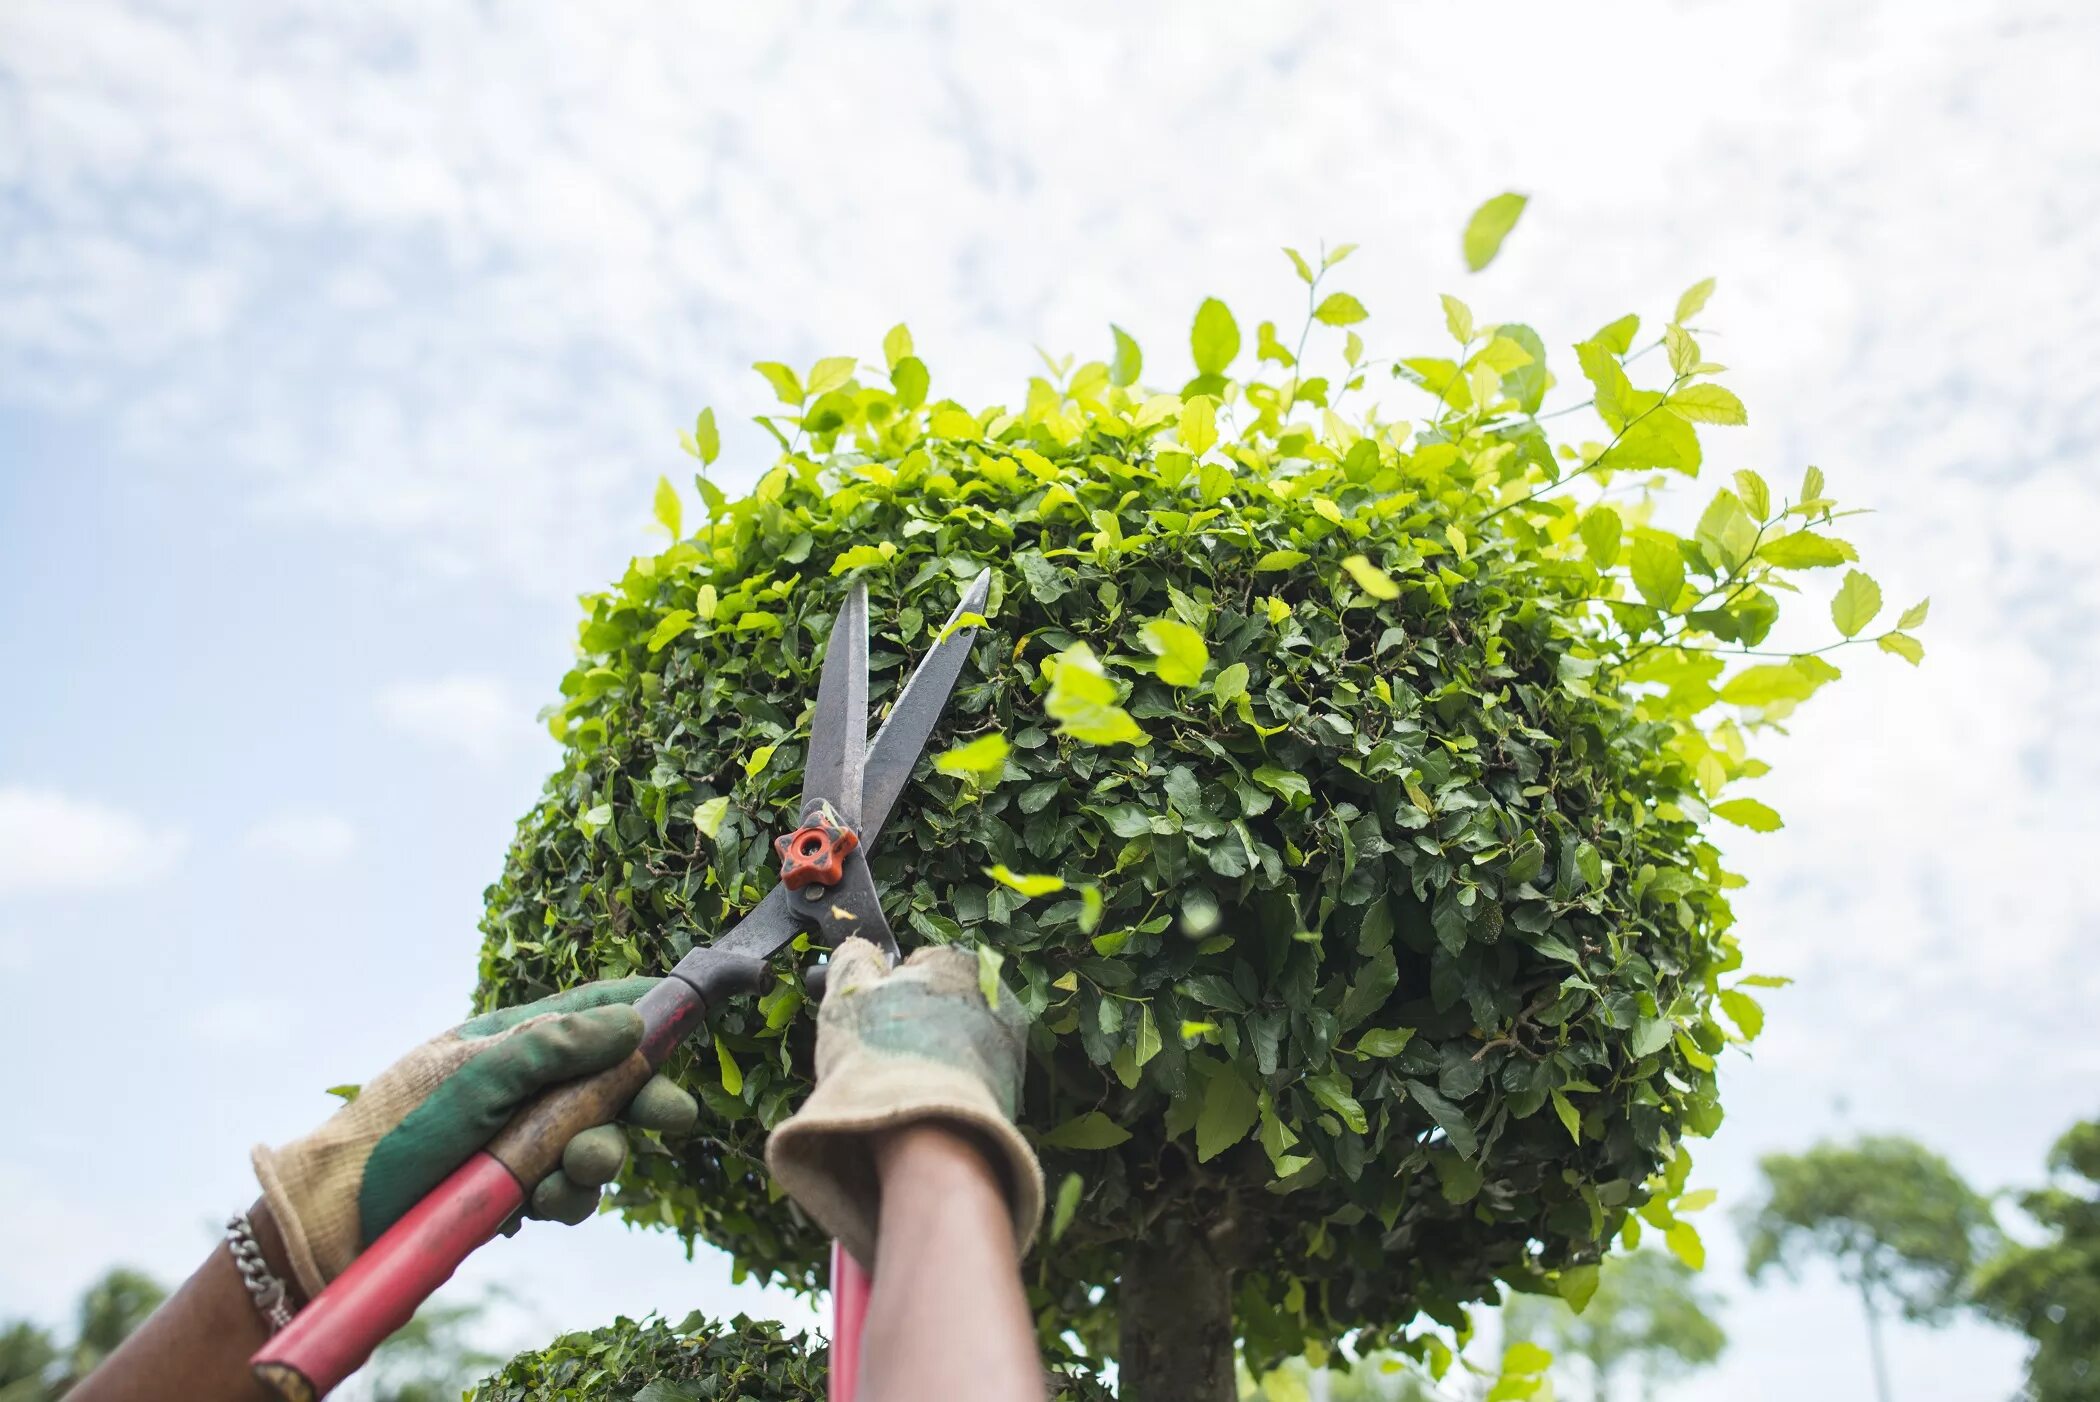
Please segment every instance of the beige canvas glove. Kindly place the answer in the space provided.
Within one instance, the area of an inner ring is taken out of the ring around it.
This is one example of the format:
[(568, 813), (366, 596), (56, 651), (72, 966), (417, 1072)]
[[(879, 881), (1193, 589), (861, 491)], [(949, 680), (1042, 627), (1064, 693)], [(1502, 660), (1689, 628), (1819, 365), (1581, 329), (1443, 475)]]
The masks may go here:
[[(313, 1133), (276, 1149), (257, 1145), (251, 1158), (302, 1290), (311, 1298), (407, 1210), (500, 1131), (524, 1102), (549, 1085), (606, 1070), (631, 1054), (643, 1036), (643, 1019), (630, 1005), (659, 981), (653, 977), (584, 984), (535, 1003), (483, 1014), (419, 1046), (364, 1086), (360, 1094)], [(619, 1127), (607, 1125), (584, 1130), (567, 1143), (561, 1167), (533, 1187), (526, 1210), (532, 1216), (578, 1223), (597, 1209), (602, 1185), (612, 1180), (627, 1159), (628, 1145)], [(699, 1114), (693, 1097), (660, 1075), (642, 1088), (621, 1118), (636, 1127), (676, 1134), (690, 1132)]]
[(1005, 1178), (1017, 1251), (1025, 1255), (1041, 1220), (1044, 1192), (1041, 1166), (1014, 1124), (1025, 1066), (1026, 1013), (1012, 993), (1001, 987), (996, 1009), (985, 1002), (974, 954), (954, 947), (923, 947), (893, 971), (872, 943), (855, 938), (840, 944), (830, 961), (819, 1019), (815, 1088), (801, 1108), (774, 1130), (767, 1147), (767, 1162), (779, 1185), (865, 1265), (872, 1265), (881, 1197), (870, 1144), (876, 1133), (920, 1121), (939, 1120), (974, 1131)]

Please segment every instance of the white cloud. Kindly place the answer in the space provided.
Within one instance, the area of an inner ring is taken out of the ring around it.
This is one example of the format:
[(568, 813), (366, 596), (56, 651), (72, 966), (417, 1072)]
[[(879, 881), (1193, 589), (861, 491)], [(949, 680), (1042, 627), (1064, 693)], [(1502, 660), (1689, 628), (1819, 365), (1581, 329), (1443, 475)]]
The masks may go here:
[(485, 676), (456, 674), (441, 678), (393, 683), (381, 691), (376, 701), (381, 715), (391, 727), (425, 742), (489, 763), (546, 735), (534, 721), (535, 708), (520, 698), (503, 680)]
[(50, 789), (18, 785), (0, 785), (0, 894), (104, 888), (132, 884), (157, 878), (172, 869), (187, 842), (180, 828), (159, 826), (119, 808)]
[(250, 851), (269, 857), (309, 865), (330, 865), (344, 860), (357, 848), (358, 835), (355, 826), (340, 815), (314, 810), (287, 810), (267, 816), (251, 827), (243, 838), (244, 844)]

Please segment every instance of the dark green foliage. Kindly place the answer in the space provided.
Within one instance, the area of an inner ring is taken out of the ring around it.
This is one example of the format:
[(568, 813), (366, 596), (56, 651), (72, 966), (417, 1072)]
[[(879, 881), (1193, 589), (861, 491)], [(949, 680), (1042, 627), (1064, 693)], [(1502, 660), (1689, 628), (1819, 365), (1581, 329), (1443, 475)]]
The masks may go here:
[(820, 1402), (825, 1394), (825, 1350), (808, 1351), (804, 1338), (784, 1335), (778, 1322), (752, 1320), (742, 1314), (721, 1325), (695, 1311), (676, 1326), (654, 1316), (639, 1322), (622, 1317), (610, 1326), (562, 1336), (540, 1351), (521, 1354), (474, 1389), (474, 1402), (752, 1402)]
[[(778, 1323), (739, 1316), (722, 1325), (695, 1311), (675, 1327), (656, 1316), (637, 1322), (623, 1317), (608, 1327), (562, 1336), (543, 1349), (518, 1356), (473, 1391), (473, 1402), (824, 1402), (828, 1349), (811, 1349), (804, 1337), (784, 1335)], [(1086, 1377), (1060, 1374), (1056, 1402), (1105, 1402), (1110, 1394)]]
[(2100, 1120), (2076, 1124), (2055, 1143), (2047, 1165), (2055, 1181), (2050, 1186), (2020, 1195), (2021, 1208), (2048, 1236), (2037, 1245), (2011, 1244), (1984, 1266), (1974, 1285), (1974, 1301), (1990, 1316), (2027, 1334), (2035, 1346), (2028, 1363), (2026, 1396), (2033, 1402), (2100, 1402)]
[[(709, 523), (688, 534), (668, 487), (657, 511), (677, 542), (586, 602), (579, 657), (551, 722), (567, 753), (488, 894), (480, 1006), (526, 1001), (577, 981), (663, 968), (747, 910), (776, 877), (770, 838), (791, 826), (823, 635), (853, 578), (871, 590), (878, 709), (977, 571), (996, 571), (990, 606), (942, 746), (1001, 734), (1011, 752), (921, 773), (872, 860), (901, 939), (988, 944), (1038, 1021), (1023, 1121), (1076, 1211), (1028, 1265), (1043, 1331), (1113, 1348), (1115, 1283), (1127, 1248), (1172, 1218), (1204, 1232), (1237, 1275), (1238, 1329), (1257, 1363), (1363, 1327), (1365, 1348), (1394, 1344), (1419, 1309), (1449, 1323), (1507, 1279), (1553, 1290), (1563, 1268), (1596, 1260), (1633, 1208), (1684, 1190), (1683, 1136), (1716, 1129), (1717, 1000), (1747, 1037), (1762, 1015), (1739, 983), (1724, 873), (1700, 826), (1709, 812), (1762, 828), (1779, 818), (1750, 798), (1710, 808), (1723, 784), (1759, 773), (1737, 721), (1697, 719), (1724, 702), (1751, 725), (1782, 716), (1837, 671), (1818, 657), (1722, 673), (1715, 643), (1760, 643), (1778, 611), (1762, 547), (1828, 515), (1817, 473), (1790, 507), (1746, 472), (1684, 539), (1548, 490), (1553, 479), (1699, 465), (1695, 424), (1742, 420), (1677, 326), (1669, 391), (1634, 390), (1622, 369), (1634, 323), (1616, 322), (1581, 351), (1613, 440), (1562, 462), (1539, 422), (1544, 346), (1527, 327), (1487, 327), (1447, 302), (1458, 357), (1390, 363), (1436, 398), (1423, 427), (1323, 412), (1366, 377), (1354, 331), (1340, 382), (1304, 377), (1265, 323), (1246, 379), (1227, 378), (1243, 341), (1229, 311), (1210, 302), (1191, 337), (1200, 374), (1176, 397), (1126, 387), (1137, 352), (1033, 381), (1020, 412), (925, 403), (927, 376), (900, 327), (886, 342), (892, 388), (865, 384), (850, 357), (764, 370), (782, 400), (782, 460), (734, 503), (701, 479)], [(726, 1246), (745, 1270), (815, 1287), (826, 1243), (767, 1185), (763, 1139), (806, 1090), (810, 1020), (789, 969), (769, 997), (731, 1010), (668, 1067), (709, 1109), (701, 1138), (639, 1153), (619, 1192), (626, 1216)], [(1060, 892), (1027, 896), (986, 868), (1061, 879)], [(1872, 616), (1862, 599), (1839, 625), (1849, 638)], [(713, 460), (711, 416), (687, 444)], [(1329, 296), (1323, 321), (1361, 320)]]

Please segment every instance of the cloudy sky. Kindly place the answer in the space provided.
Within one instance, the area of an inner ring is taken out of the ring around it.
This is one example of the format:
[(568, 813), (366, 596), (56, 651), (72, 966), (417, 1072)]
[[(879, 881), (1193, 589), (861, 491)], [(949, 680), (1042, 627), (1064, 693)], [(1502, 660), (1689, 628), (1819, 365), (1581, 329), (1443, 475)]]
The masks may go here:
[[(2076, 872), (2091, 869), (2100, 768), (2100, 485), (2092, 346), (2100, 343), (2100, 126), (2089, 113), (2100, 18), (2075, 0), (1439, 5), (269, 5), (0, 0), (0, 626), (15, 678), (0, 701), (1, 1311), (55, 1317), (83, 1282), (118, 1260), (178, 1276), (248, 1192), (246, 1146), (296, 1134), (329, 1108), (320, 1087), (361, 1078), (459, 1015), (472, 980), (480, 892), (555, 755), (531, 718), (567, 664), (574, 599), (647, 545), (650, 485), (683, 469), (675, 434), (706, 403), (735, 425), (769, 400), (748, 362), (875, 351), (883, 329), (906, 319), (944, 391), (1011, 403), (1041, 347), (1105, 355), (1110, 319), (1137, 333), (1159, 380), (1179, 381), (1194, 304), (1220, 294), (1252, 320), (1298, 314), (1281, 243), (1362, 242), (1344, 281), (1371, 309), (1374, 348), (1434, 346), (1441, 290), (1565, 345), (1628, 309), (1661, 318), (1687, 283), (1718, 275), (1707, 346), (1751, 407), (1752, 427), (1709, 438), (1709, 463), (1790, 483), (1813, 461), (1844, 500), (1877, 507), (1852, 533), (1895, 603), (1933, 596), (1924, 669), (1865, 655), (1768, 751), (1783, 833), (1731, 836), (1754, 965), (1798, 978), (1729, 1082), (1730, 1123), (1699, 1155), (1698, 1179), (1742, 1202), (1760, 1153), (1862, 1129), (1916, 1134), (1990, 1188), (2029, 1179), (2061, 1127), (2100, 1110), (2099, 927)], [(602, 1222), (485, 1251), (462, 1288), (506, 1284), (505, 1343), (651, 1308), (801, 1307), (729, 1281), (723, 1260)], [(1711, 1279), (1731, 1295), (1729, 1360), (1684, 1397), (1852, 1397), (1867, 1381), (1857, 1312), (1831, 1278), (1750, 1292), (1729, 1229), (1713, 1219)], [(1897, 1336), (1893, 1368), (1906, 1396), (2002, 1398), (2017, 1377), (2017, 1341), (1976, 1326)], [(1505, 187), (1534, 197), (1499, 264), (1468, 278), (1456, 242), (1466, 211)], [(731, 429), (725, 481), (748, 481), (766, 458), (756, 429)]]

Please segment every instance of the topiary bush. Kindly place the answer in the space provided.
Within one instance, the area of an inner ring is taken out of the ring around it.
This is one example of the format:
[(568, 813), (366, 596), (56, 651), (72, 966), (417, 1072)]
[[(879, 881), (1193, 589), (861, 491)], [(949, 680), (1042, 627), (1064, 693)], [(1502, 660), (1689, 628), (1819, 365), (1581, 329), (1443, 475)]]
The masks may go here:
[(801, 1336), (786, 1336), (777, 1322), (753, 1320), (741, 1314), (723, 1325), (696, 1311), (674, 1326), (654, 1315), (639, 1322), (623, 1317), (607, 1327), (563, 1335), (541, 1350), (520, 1354), (472, 1390), (473, 1402), (717, 1402), (821, 1402), (825, 1395), (827, 1349), (810, 1347)]
[[(1328, 286), (1344, 248), (1313, 267), (1293, 252), (1308, 308), (1292, 344), (1206, 300), (1190, 335), (1196, 373), (1174, 393), (1142, 389), (1139, 347), (1118, 328), (1110, 360), (1050, 365), (1013, 408), (938, 400), (902, 326), (875, 372), (849, 357), (758, 367), (777, 392), (780, 458), (736, 501), (699, 476), (705, 521), (689, 532), (667, 484), (657, 509), (674, 542), (586, 601), (577, 661), (549, 718), (566, 751), (487, 898), (480, 1005), (524, 1001), (577, 981), (663, 968), (747, 910), (776, 878), (770, 837), (791, 827), (824, 633), (850, 582), (869, 586), (878, 708), (980, 569), (995, 571), (987, 620), (937, 750), (872, 859), (901, 939), (978, 945), (1036, 1015), (1024, 1124), (1041, 1149), (1057, 1210), (1027, 1271), (1043, 1331), (1119, 1357), (1126, 1396), (1230, 1397), (1234, 1340), (1255, 1368), (1358, 1330), (1360, 1345), (1444, 1356), (1428, 1318), (1455, 1327), (1498, 1283), (1582, 1299), (1609, 1242), (1647, 1221), (1690, 1257), (1698, 1236), (1672, 1209), (1691, 1163), (1681, 1141), (1720, 1126), (1715, 1057), (1758, 1031), (1709, 820), (1777, 827), (1765, 804), (1723, 791), (1764, 771), (1747, 742), (1839, 674), (1821, 652), (1760, 654), (1795, 574), (1852, 561), (1815, 468), (1790, 499), (1740, 471), (1683, 534), (1664, 529), (1672, 483), (1702, 468), (1701, 428), (1745, 421), (1695, 341), (1710, 281), (1687, 292), (1660, 337), (1638, 347), (1638, 318), (1615, 320), (1574, 347), (1592, 413), (1579, 422), (1543, 411), (1555, 382), (1541, 335), (1445, 298), (1450, 347), (1391, 360), (1366, 354), (1358, 299)], [(765, 1178), (762, 1141), (806, 1089), (811, 1022), (787, 964), (771, 994), (729, 1013), (670, 1068), (709, 1108), (702, 1136), (638, 1154), (617, 1196), (626, 1217), (726, 1247), (743, 1270), (814, 1289), (826, 1245)], [(1832, 646), (1854, 639), (1918, 660), (1908, 631), (1868, 632), (1880, 591), (1855, 569), (1836, 592)], [(711, 412), (685, 440), (705, 469), (719, 453)], [(1413, 395), (1420, 422), (1390, 416), (1378, 393)]]
[[(741, 1314), (723, 1325), (696, 1311), (675, 1326), (656, 1316), (638, 1322), (621, 1316), (610, 1326), (564, 1335), (542, 1349), (518, 1355), (471, 1391), (472, 1402), (825, 1402), (829, 1349), (799, 1336), (786, 1336), (777, 1322), (751, 1319)], [(1055, 1402), (1099, 1402), (1111, 1395), (1083, 1371), (1054, 1371)]]

